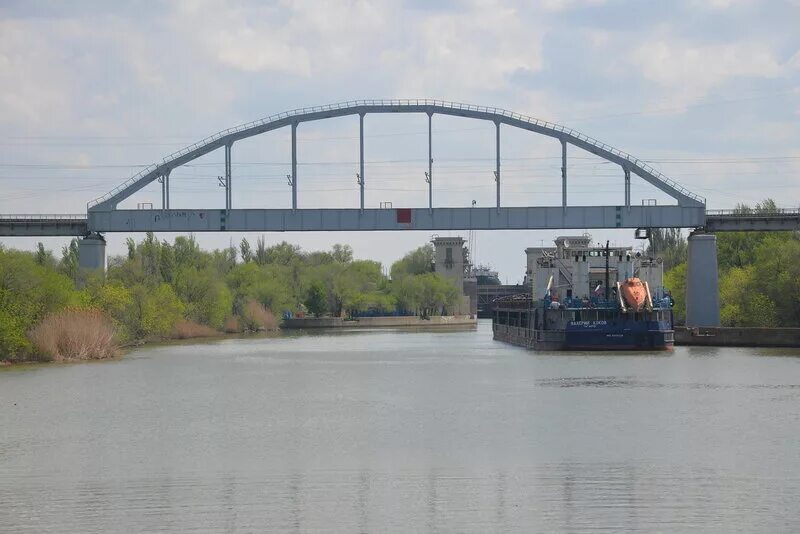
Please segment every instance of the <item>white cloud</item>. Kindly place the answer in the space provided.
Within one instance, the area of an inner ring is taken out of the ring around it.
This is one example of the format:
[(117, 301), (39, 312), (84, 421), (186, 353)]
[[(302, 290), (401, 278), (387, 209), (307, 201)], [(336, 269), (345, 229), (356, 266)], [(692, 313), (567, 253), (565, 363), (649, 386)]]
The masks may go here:
[[(31, 35), (36, 32), (36, 25), (26, 20), (1, 20), (0, 25), (0, 111), (0, 121), (17, 125), (27, 124), (33, 127), (49, 120), (56, 120), (67, 112), (71, 102), (70, 90), (73, 85), (67, 64), (71, 61), (65, 50), (51, 46), (51, 41), (47, 39), (31, 39)], [(52, 83), (53, 79), (62, 80), (61, 84)]]
[(601, 5), (606, 3), (606, 0), (543, 0), (541, 6), (547, 11), (561, 11), (578, 8), (597, 5)]
[(760, 43), (734, 43), (703, 45), (697, 45), (671, 40), (661, 40), (652, 42), (646, 42), (635, 48), (631, 55), (631, 60), (640, 70), (644, 78), (667, 90), (668, 94), (665, 98), (673, 105), (682, 105), (706, 95), (710, 90), (738, 77), (763, 78), (775, 78), (784, 72), (782, 65), (778, 62), (769, 48)]
[(724, 10), (736, 7), (753, 4), (759, 2), (759, 0), (692, 0), (691, 5), (696, 9)]
[(391, 21), (390, 10), (384, 2), (369, 3), (361, 2), (340, 3), (336, 2), (285, 1), (277, 4), (241, 6), (231, 2), (187, 2), (179, 4), (172, 18), (172, 26), (189, 40), (200, 44), (206, 53), (228, 67), (251, 73), (262, 72), (310, 77), (331, 70), (352, 68), (358, 64), (387, 30)]
[(539, 25), (526, 21), (518, 11), (495, 2), (475, 2), (456, 11), (401, 10), (393, 2), (334, 2), (286, 1), (277, 6), (243, 8), (207, 2), (201, 9), (195, 1), (181, 4), (172, 18), (171, 26), (223, 65), (248, 73), (282, 74), (319, 80), (369, 80), (375, 85), (392, 86), (392, 96), (458, 95), (465, 98), (474, 92), (496, 90), (504, 87), (513, 73), (520, 70), (536, 71), (542, 67), (541, 44), (543, 33)]
[(478, 92), (504, 90), (511, 75), (518, 71), (539, 71), (542, 67), (542, 43), (543, 29), (527, 20), (516, 10), (494, 5), (480, 5), (458, 13), (437, 14), (423, 18), (408, 26), (407, 48), (393, 48), (382, 53), (382, 62), (394, 76), (396, 87), (395, 94), (422, 95), (452, 95), (456, 98), (469, 99)]

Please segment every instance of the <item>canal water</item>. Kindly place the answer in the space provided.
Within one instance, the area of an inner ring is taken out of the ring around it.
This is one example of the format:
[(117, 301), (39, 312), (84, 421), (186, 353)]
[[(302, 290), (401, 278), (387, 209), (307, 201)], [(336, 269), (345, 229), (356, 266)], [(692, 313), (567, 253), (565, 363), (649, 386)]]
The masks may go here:
[(800, 351), (679, 347), (671, 354), (539, 354), (491, 341), (491, 324), (482, 321), (477, 331), (453, 332), (354, 331), (143, 348), (118, 361), (5, 369), (0, 372), (0, 532), (404, 532), (631, 531), (800, 532)]

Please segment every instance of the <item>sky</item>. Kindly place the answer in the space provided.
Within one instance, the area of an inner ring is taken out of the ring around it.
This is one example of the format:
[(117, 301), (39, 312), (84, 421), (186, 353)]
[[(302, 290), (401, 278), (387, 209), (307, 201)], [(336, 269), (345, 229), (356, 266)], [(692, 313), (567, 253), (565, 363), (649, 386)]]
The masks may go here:
[[(357, 99), (390, 98), (432, 98), (498, 107), (569, 126), (646, 161), (706, 200), (709, 210), (774, 198), (780, 207), (800, 207), (800, 0), (680, 0), (670, 1), (556, 0), (501, 2), (487, 0), (329, 1), (59, 1), (1, 0), (0, 17), (0, 213), (86, 213), (86, 202), (107, 192), (149, 164), (217, 131), (287, 110)], [(368, 115), (365, 120), (366, 206), (426, 207), (427, 118), (424, 114)], [(434, 203), (441, 206), (494, 205), (494, 124), (469, 119), (433, 116)], [(298, 128), (299, 207), (358, 207), (358, 116), (301, 124)], [(507, 206), (560, 205), (560, 146), (557, 140), (505, 127), (502, 133), (502, 198)], [(233, 149), (233, 208), (290, 208), (290, 132), (285, 128), (236, 143)], [(265, 233), (267, 244), (288, 240), (308, 250), (328, 249), (335, 243), (350, 243), (357, 257), (390, 263), (431, 239), (430, 232)], [(525, 249), (574, 231), (475, 231), (473, 258), (498, 270), (504, 282), (515, 283), (524, 277)], [(573, 147), (568, 166), (571, 205), (618, 205), (623, 203), (623, 174), (620, 168)], [(216, 179), (225, 172), (221, 149), (172, 172), (172, 208), (224, 208), (224, 194)], [(219, 233), (196, 235), (202, 247), (220, 248), (261, 234)], [(655, 198), (659, 204), (675, 202), (633, 175), (632, 203)], [(632, 230), (592, 230), (593, 241), (636, 245)], [(119, 206), (160, 205), (160, 187), (155, 183)], [(108, 255), (123, 253), (126, 234), (108, 234)], [(38, 239), (4, 238), (4, 246), (33, 249)], [(59, 250), (68, 239), (42, 238), (47, 247)]]

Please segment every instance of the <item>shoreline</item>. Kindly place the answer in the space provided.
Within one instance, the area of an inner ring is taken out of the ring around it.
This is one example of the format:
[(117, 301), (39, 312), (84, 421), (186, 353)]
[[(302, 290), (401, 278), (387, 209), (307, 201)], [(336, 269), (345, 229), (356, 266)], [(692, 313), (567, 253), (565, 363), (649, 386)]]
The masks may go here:
[(434, 316), (424, 319), (419, 316), (397, 316), (363, 317), (352, 319), (344, 319), (340, 317), (312, 317), (285, 319), (282, 324), (282, 329), (292, 330), (315, 329), (330, 329), (351, 328), (355, 329), (368, 328), (421, 328), (430, 327), (435, 328), (450, 327), (477, 326), (479, 320), (474, 316), (465, 315), (461, 316)]
[(112, 357), (102, 358), (72, 359), (58, 360), (31, 358), (33, 359), (16, 360), (0, 359), (0, 368), (7, 368), (23, 366), (82, 363), (112, 361), (120, 360), (130, 353), (140, 348), (187, 344), (195, 344), (199, 342), (212, 342), (230, 339), (263, 338), (278, 337), (282, 334), (282, 329), (266, 331), (231, 333), (219, 332), (219, 335), (207, 336), (179, 337), (148, 340), (135, 340), (118, 346), (118, 354)]
[(701, 327), (674, 326), (675, 345), (684, 346), (742, 347), (765, 348), (800, 348), (800, 327)]

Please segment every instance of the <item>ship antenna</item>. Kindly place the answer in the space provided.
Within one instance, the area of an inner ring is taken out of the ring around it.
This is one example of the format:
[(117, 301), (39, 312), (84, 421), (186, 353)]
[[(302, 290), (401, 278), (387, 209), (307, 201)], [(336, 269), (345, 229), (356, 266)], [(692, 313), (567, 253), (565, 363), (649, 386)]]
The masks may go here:
[(605, 250), (605, 300), (607, 306), (609, 299), (609, 242), (607, 239)]

